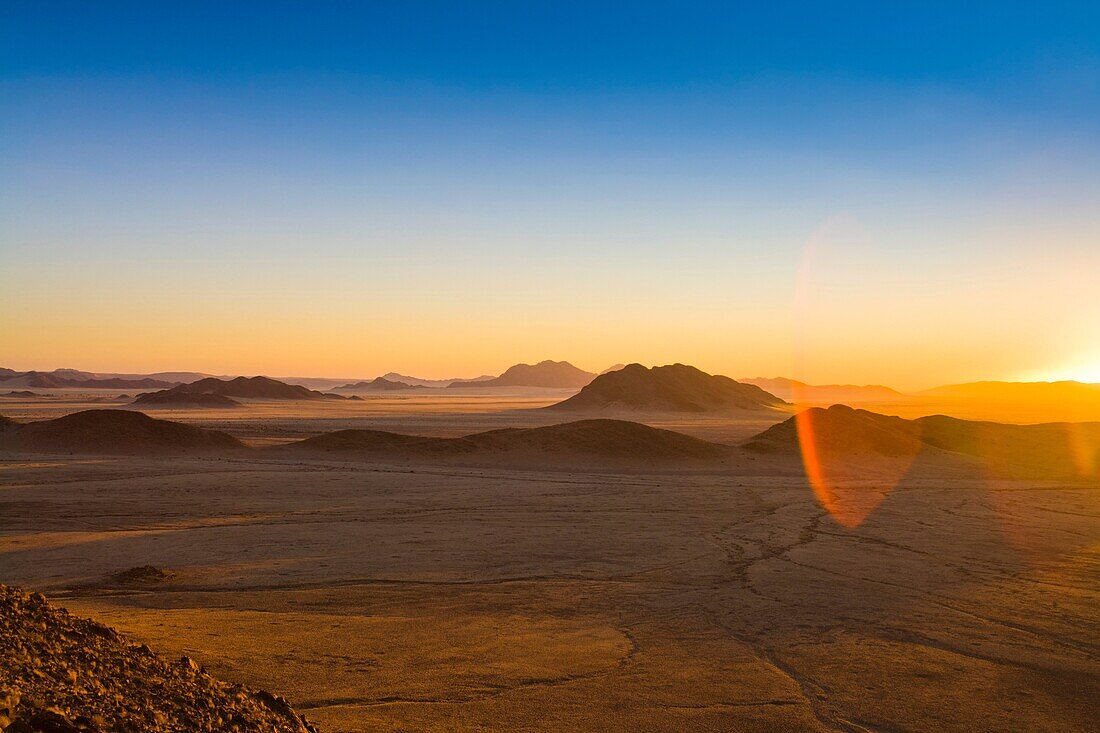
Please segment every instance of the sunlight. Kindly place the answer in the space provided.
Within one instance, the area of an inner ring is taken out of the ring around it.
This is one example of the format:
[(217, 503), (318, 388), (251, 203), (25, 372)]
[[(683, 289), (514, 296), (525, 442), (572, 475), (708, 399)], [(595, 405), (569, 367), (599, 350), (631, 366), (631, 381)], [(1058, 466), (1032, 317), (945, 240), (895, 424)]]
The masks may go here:
[(1077, 360), (1068, 365), (1035, 375), (1034, 379), (1038, 381), (1075, 381), (1085, 383), (1100, 384), (1100, 350), (1097, 350), (1087, 356)]

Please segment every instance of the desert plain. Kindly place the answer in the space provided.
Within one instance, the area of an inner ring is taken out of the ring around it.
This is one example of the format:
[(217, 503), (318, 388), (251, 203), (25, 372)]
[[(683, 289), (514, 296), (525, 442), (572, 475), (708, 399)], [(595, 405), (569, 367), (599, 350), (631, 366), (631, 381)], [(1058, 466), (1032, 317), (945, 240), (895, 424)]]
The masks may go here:
[[(797, 459), (768, 457), (719, 466), (673, 467), (642, 461), (601, 465), (557, 459), (505, 465), (451, 465), (428, 459), (364, 460), (263, 451), (200, 457), (4, 454), (0, 466), (0, 579), (42, 593), (74, 613), (94, 618), (168, 656), (188, 655), (220, 678), (278, 692), (325, 731), (424, 730), (1040, 731), (1097, 730), (1100, 708), (1100, 486), (1095, 479), (1021, 479), (933, 470), (854, 473), (840, 489), (870, 499), (865, 517), (838, 517), (819, 502)], [(234, 410), (159, 410), (155, 417), (223, 430), (260, 449), (350, 426), (440, 437), (562, 422), (544, 408), (569, 392), (545, 390), (441, 397), (382, 397), (353, 402), (249, 402)], [(733, 445), (790, 416), (761, 418), (655, 416), (644, 423)], [(105, 404), (107, 396), (81, 393), (34, 400), (4, 399), (0, 414), (20, 421), (41, 420)]]

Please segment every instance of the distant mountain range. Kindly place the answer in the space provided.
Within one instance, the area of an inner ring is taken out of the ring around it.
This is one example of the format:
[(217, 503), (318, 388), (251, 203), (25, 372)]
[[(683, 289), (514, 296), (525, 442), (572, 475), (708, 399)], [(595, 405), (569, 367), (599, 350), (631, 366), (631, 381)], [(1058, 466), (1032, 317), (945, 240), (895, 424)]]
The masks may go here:
[(384, 377), (379, 377), (370, 381), (362, 381), (346, 384), (336, 388), (341, 391), (372, 392), (400, 391), (433, 389), (422, 384), (412, 384), (402, 381), (391, 380)]
[(754, 385), (740, 383), (728, 377), (708, 374), (694, 367), (678, 364), (649, 368), (635, 363), (618, 370), (608, 372), (597, 377), (576, 395), (547, 409), (570, 411), (606, 411), (613, 410), (694, 413), (733, 410), (768, 410), (787, 405), (783, 400)]
[(495, 378), (491, 375), (483, 375), (473, 378), (458, 378), (434, 380), (430, 379), (425, 379), (404, 375), (395, 372), (391, 372), (381, 376), (386, 380), (396, 382), (402, 382), (414, 386), (445, 388), (456, 382), (465, 382), (469, 383), (487, 381)]
[[(1100, 385), (1071, 381), (1049, 382), (1020, 382), (988, 381), (946, 385), (908, 395), (883, 385), (810, 384), (782, 377), (768, 378), (757, 377), (738, 380), (739, 384), (756, 386), (782, 400), (803, 405), (825, 406), (835, 404), (890, 408), (910, 416), (940, 412), (966, 418), (1018, 422), (1088, 421), (1100, 419)], [(583, 389), (598, 376), (565, 362), (544, 361), (537, 364), (517, 364), (498, 376), (485, 375), (472, 379), (424, 379), (392, 372), (371, 380), (354, 380), (313, 377), (287, 377), (274, 380), (336, 399), (343, 397), (330, 390), (376, 392), (423, 388), (475, 388), (518, 387)], [(232, 381), (235, 377), (184, 371), (165, 371), (146, 374), (93, 372), (69, 368), (23, 371), (0, 367), (0, 394), (30, 390), (60, 390), (89, 389), (131, 391), (164, 390), (209, 379)], [(617, 364), (604, 371), (600, 376), (622, 372), (627, 367)], [(300, 394), (293, 399), (318, 399)]]
[(518, 364), (509, 368), (498, 377), (484, 380), (472, 381), (460, 381), (450, 384), (448, 388), (527, 387), (558, 388), (580, 388), (590, 383), (598, 375), (580, 369), (565, 361), (554, 361), (546, 360), (533, 365), (527, 364)]
[(758, 377), (737, 379), (739, 383), (755, 385), (789, 402), (818, 403), (883, 403), (906, 399), (906, 395), (888, 387), (879, 385), (813, 385), (787, 378), (766, 378)]
[(176, 383), (149, 377), (131, 378), (111, 377), (101, 378), (88, 373), (62, 369), (51, 372), (43, 372), (33, 371), (20, 373), (4, 369), (5, 375), (0, 377), (0, 387), (10, 388), (21, 387), (53, 389), (66, 388), (125, 389), (153, 389), (173, 386)]
[(1050, 382), (1023, 382), (985, 381), (941, 386), (918, 393), (919, 396), (951, 399), (1010, 401), (1020, 403), (1048, 403), (1052, 401), (1065, 402), (1087, 402), (1100, 401), (1100, 384), (1071, 381)]

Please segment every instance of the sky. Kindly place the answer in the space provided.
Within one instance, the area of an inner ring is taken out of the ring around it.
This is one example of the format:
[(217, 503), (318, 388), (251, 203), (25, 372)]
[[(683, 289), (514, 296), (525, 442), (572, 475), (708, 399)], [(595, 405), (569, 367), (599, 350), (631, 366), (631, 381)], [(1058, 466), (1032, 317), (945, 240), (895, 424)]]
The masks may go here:
[(188, 369), (215, 373), (366, 377), (393, 370), (430, 378), (497, 373), (513, 363), (563, 358), (595, 372), (619, 362), (686, 363), (735, 377), (790, 376), (818, 383), (879, 383), (909, 389), (980, 379), (1100, 379), (1100, 6), (1094, 3), (283, 3), (43, 3), (0, 3), (0, 367), (135, 372)]

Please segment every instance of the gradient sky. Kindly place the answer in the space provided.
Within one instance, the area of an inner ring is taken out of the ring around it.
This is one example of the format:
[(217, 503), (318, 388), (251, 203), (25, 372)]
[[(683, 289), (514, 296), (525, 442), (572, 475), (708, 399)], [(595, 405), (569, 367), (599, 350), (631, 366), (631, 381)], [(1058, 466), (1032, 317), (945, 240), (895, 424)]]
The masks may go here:
[(198, 370), (219, 373), (368, 376), (392, 370), (439, 377), (497, 372), (515, 362), (562, 358), (596, 371), (617, 362), (685, 362), (733, 376), (790, 375), (817, 382), (887, 383), (905, 389), (976, 379), (1080, 378), (1100, 381), (1100, 7), (1095, 3), (610, 3), (6, 3), (0, 6), (0, 365), (18, 369), (72, 367), (100, 371)]

